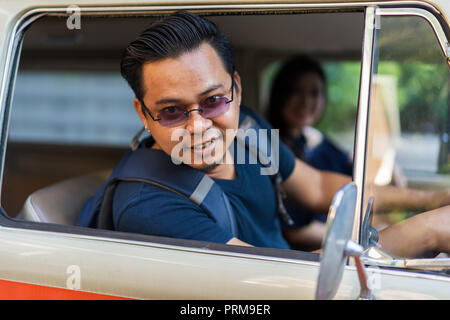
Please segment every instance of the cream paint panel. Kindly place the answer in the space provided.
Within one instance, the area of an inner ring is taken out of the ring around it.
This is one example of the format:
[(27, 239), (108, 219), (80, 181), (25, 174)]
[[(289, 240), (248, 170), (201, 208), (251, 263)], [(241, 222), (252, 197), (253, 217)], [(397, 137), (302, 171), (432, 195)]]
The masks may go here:
[[(178, 247), (116, 240), (80, 238), (69, 235), (33, 231), (6, 229), (0, 231), (0, 277), (4, 279), (41, 285), (67, 288), (66, 283), (70, 275), (66, 273), (70, 266), (78, 266), (80, 271), (80, 289), (84, 291), (143, 299), (314, 299), (319, 263), (313, 262), (283, 259), (273, 259), (241, 254), (235, 254), (205, 249), (189, 249)], [(450, 278), (370, 268), (369, 277), (375, 285), (374, 292), (377, 299), (450, 299)], [(359, 293), (359, 282), (354, 267), (347, 267), (335, 299), (355, 299)]]
[[(446, 300), (450, 299), (450, 278), (441, 276), (420, 274), (414, 272), (391, 269), (382, 269), (375, 267), (370, 267), (366, 270), (368, 277), (368, 283), (376, 300), (434, 300), (432, 299)], [(347, 267), (344, 273), (343, 278), (336, 295), (335, 299), (348, 299), (347, 296), (356, 297), (359, 293), (359, 284), (356, 273), (355, 267)]]
[[(211, 4), (222, 5), (230, 5), (265, 4), (275, 6), (278, 4), (321, 4), (330, 3), (349, 4), (356, 3), (360, 4), (369, 3), (405, 3), (428, 3), (440, 9), (449, 22), (448, 18), (450, 14), (450, 2), (446, 0), (407, 1), (395, 1), (383, 0), (377, 1), (371, 0), (367, 1), (349, 0), (345, 1), (333, 0), (324, 1), (320, 0), (274, 1), (238, 0), (216, 1), (204, 1), (200, 0), (194, 1), (171, 0), (161, 1), (146, 1), (124, 0), (99, 0), (95, 1), (89, 0), (80, 0), (75, 3), (80, 6), (135, 6), (140, 6), (144, 5), (155, 6), (178, 5), (207, 5)], [(54, 0), (50, 1), (32, 0), (0, 0), (0, 43), (4, 43), (7, 27), (11, 28), (12, 19), (18, 20), (19, 14), (39, 7), (67, 7), (74, 4), (72, 0)], [(4, 59), (4, 54), (5, 46), (2, 46), (2, 56)]]
[[(396, 4), (427, 3), (445, 12), (448, 18), (450, 11), (450, 3), (446, 0), (424, 0), (420, 1), (396, 0), (368, 0), (364, 1), (358, 0), (287, 0), (284, 1), (280, 0), (218, 0), (214, 1), (196, 0), (186, 1), (180, 0), (150, 1), (128, 0), (80, 0), (75, 2), (79, 6), (104, 6), (108, 5), (115, 6), (140, 6), (144, 5), (157, 6), (206, 5), (252, 5), (261, 4), (275, 6), (285, 4), (321, 4), (356, 4), (377, 3), (381, 4), (384, 3), (388, 4), (392, 3)], [(6, 12), (10, 15), (14, 15), (20, 12), (27, 11), (30, 9), (40, 7), (48, 7), (69, 6), (74, 4), (74, 1), (68, 0), (49, 0), (45, 1), (39, 0), (0, 0), (0, 6), (1, 10)]]
[(202, 253), (189, 251), (182, 248), (159, 248), (150, 244), (133, 244), (122, 242), (114, 242), (91, 239), (80, 239), (60, 234), (51, 234), (43, 232), (2, 229), (0, 233), (0, 278), (49, 286), (65, 287), (68, 277), (67, 268), (72, 265), (78, 266), (81, 274), (81, 290), (135, 298), (156, 299), (314, 299), (316, 281), (318, 274), (318, 263), (284, 262), (223, 255), (216, 251), (206, 250)]
[[(191, 252), (182, 248), (162, 248), (150, 245), (137, 245), (119, 241), (115, 242), (91, 239), (78, 239), (74, 237), (35, 231), (34, 232), (1, 228), (0, 233), (0, 278), (5, 279), (66, 288), (67, 268), (72, 265), (79, 265), (81, 273), (81, 290), (136, 298), (181, 299), (309, 299), (313, 299), (319, 264), (283, 261), (269, 261), (257, 258), (235, 257), (209, 251), (203, 253)], [(450, 282), (446, 279), (437, 280), (416, 278), (412, 275), (401, 272), (387, 274), (383, 271), (380, 282), (380, 289), (375, 291), (377, 298), (394, 299), (416, 299), (431, 298), (450, 299)], [(0, 43), (2, 44), (0, 74), (4, 73), (7, 45), (5, 36), (12, 27), (13, 19), (18, 19), (18, 13), (37, 6), (44, 6), (43, 1), (18, 1), (0, 0)], [(336, 298), (343, 299), (355, 298), (360, 290), (353, 267), (347, 267)], [(77, 5), (136, 4), (138, 1), (77, 1)], [(446, 0), (435, 0), (434, 3), (449, 16), (450, 10), (450, 2)], [(49, 6), (68, 6), (73, 2), (56, 0), (47, 2)], [(158, 2), (152, 1), (152, 5), (171, 4), (187, 4), (187, 2), (177, 1)], [(255, 3), (255, 1), (215, 1), (221, 4)], [(207, 0), (188, 3), (207, 4)]]

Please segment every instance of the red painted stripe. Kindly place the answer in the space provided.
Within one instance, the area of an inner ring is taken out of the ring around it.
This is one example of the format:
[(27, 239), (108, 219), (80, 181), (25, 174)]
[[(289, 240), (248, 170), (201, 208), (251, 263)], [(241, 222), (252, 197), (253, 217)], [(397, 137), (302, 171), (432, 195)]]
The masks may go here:
[(106, 295), (74, 290), (31, 284), (4, 280), (0, 280), (0, 300), (129, 300), (131, 299), (116, 296)]

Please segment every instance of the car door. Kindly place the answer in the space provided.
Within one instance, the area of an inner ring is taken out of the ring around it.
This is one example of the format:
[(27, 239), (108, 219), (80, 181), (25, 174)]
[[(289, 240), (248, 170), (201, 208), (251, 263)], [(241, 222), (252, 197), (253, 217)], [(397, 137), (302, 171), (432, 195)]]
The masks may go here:
[[(257, 81), (251, 81), (258, 64), (250, 64), (248, 59), (266, 63), (268, 54), (283, 59), (291, 48), (300, 48), (300, 43), (288, 31), (295, 27), (284, 21), (325, 21), (327, 17), (303, 15), (305, 8), (295, 6), (284, 17), (271, 14), (282, 13), (276, 6), (263, 15), (257, 15), (260, 6), (225, 5), (219, 8), (213, 5), (165, 7), (157, 7), (143, 3), (141, 7), (113, 6), (106, 1), (97, 7), (61, 5), (57, 7), (32, 8), (25, 4), (13, 5), (3, 12), (6, 23), (2, 31), (6, 62), (2, 66), (3, 77), (2, 88), (2, 143), (3, 173), (0, 266), (1, 284), (7, 289), (4, 297), (53, 298), (103, 298), (176, 299), (313, 299), (319, 266), (319, 253), (263, 248), (246, 248), (196, 241), (78, 227), (60, 217), (70, 217), (75, 201), (82, 196), (80, 189), (64, 195), (60, 192), (77, 177), (102, 169), (110, 169), (128, 147), (128, 142), (139, 128), (131, 109), (132, 94), (117, 74), (117, 63), (124, 45), (153, 19), (178, 9), (188, 9), (201, 14), (208, 14), (231, 33), (243, 36), (237, 48), (243, 79), (248, 79), (248, 104), (257, 104)], [(278, 45), (266, 45), (260, 27), (272, 30), (268, 22), (272, 18), (278, 30), (269, 38)], [(341, 299), (356, 296), (358, 288), (352, 285), (350, 290), (340, 295)], [(58, 219), (51, 218), (46, 212), (50, 202)], [(341, 22), (353, 14), (343, 10), (343, 16), (333, 15)], [(246, 36), (250, 43), (246, 42), (239, 25), (249, 27)], [(359, 8), (356, 19), (360, 22), (363, 9)], [(285, 39), (276, 36), (283, 33), (290, 36)], [(283, 50), (270, 51), (280, 45)], [(349, 282), (356, 282), (353, 275)], [(361, 46), (357, 38), (356, 47)]]
[[(29, 195), (61, 181), (99, 170), (110, 169), (128, 147), (128, 142), (139, 127), (124, 107), (133, 97), (115, 71), (122, 47), (152, 19), (179, 9), (191, 10), (211, 18), (224, 28), (236, 42), (237, 65), (247, 86), (246, 103), (263, 112), (264, 78), (259, 77), (264, 66), (303, 50), (317, 53), (324, 59), (334, 55), (336, 61), (349, 56), (357, 63), (357, 77), (361, 61), (361, 81), (357, 82), (360, 96), (358, 118), (354, 112), (358, 135), (355, 139), (355, 127), (350, 137), (350, 149), (355, 152), (355, 180), (360, 191), (357, 213), (365, 206), (362, 200), (365, 138), (364, 123), (367, 119), (368, 101), (372, 72), (373, 24), (376, 10), (371, 4), (306, 5), (301, 2), (289, 5), (241, 4), (185, 4), (177, 6), (155, 6), (148, 2), (132, 7), (125, 5), (113, 6), (107, 1), (96, 1), (96, 8), (88, 5), (72, 6), (69, 2), (51, 7), (30, 3), (3, 4), (9, 9), (1, 12), (2, 66), (1, 98), (2, 126), (1, 146), (2, 166), (2, 214), (0, 218), (0, 285), (14, 290), (2, 291), (9, 297), (49, 298), (104, 298), (173, 299), (314, 299), (320, 262), (318, 253), (264, 248), (246, 248), (196, 241), (92, 229), (19, 216)], [(400, 298), (412, 295), (410, 285), (422, 285), (415, 297), (444, 297), (448, 289), (448, 281), (440, 277), (372, 267), (369, 271), (370, 279), (382, 279), (382, 298)], [(348, 265), (335, 298), (352, 300), (358, 296), (359, 286), (355, 266)], [(321, 34), (327, 41), (312, 35), (312, 23), (323, 29)], [(356, 214), (354, 235), (359, 233), (360, 218)]]
[[(441, 25), (434, 14), (421, 8), (408, 7), (395, 9), (375, 6), (371, 18), (373, 46), (368, 50), (366, 74), (370, 80), (370, 86), (365, 88), (367, 95), (360, 96), (368, 107), (367, 112), (359, 129), (367, 131), (366, 143), (362, 149), (360, 166), (356, 170), (356, 180), (360, 182), (362, 200), (359, 212), (355, 217), (359, 227), (354, 229), (353, 237), (366, 247), (369, 260), (368, 269), (372, 274), (374, 290), (379, 298), (427, 299), (446, 295), (444, 288), (448, 285), (448, 257), (447, 253), (427, 252), (422, 256), (410, 261), (408, 266), (408, 260), (376, 247), (375, 242), (369, 243), (371, 232), (369, 224), (378, 231), (427, 210), (382, 209), (369, 210), (370, 203), (384, 200), (374, 196), (372, 185), (431, 190), (440, 190), (450, 187), (448, 171), (448, 56), (447, 45), (448, 24)], [(402, 245), (409, 246), (405, 239), (398, 239)], [(395, 288), (401, 282), (402, 290)], [(369, 248), (375, 249), (371, 253)]]

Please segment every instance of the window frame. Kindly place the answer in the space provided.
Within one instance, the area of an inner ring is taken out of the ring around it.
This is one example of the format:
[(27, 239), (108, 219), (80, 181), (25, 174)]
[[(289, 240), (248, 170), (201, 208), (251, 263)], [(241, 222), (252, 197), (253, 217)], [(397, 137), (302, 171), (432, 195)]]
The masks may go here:
[[(170, 247), (175, 246), (183, 250), (191, 250), (204, 252), (205, 248), (238, 256), (252, 254), (266, 260), (293, 259), (298, 263), (317, 265), (318, 254), (288, 250), (260, 248), (245, 248), (192, 240), (172, 239), (160, 237), (70, 226), (24, 221), (18, 221), (8, 217), (5, 211), (0, 206), (0, 228), (13, 229), (26, 232), (30, 231), (55, 232), (60, 233), (65, 236), (131, 243), (137, 242), (164, 247)], [(354, 3), (278, 4), (224, 5), (135, 6), (114, 7), (110, 6), (88, 7), (80, 6), (80, 14), (93, 15), (99, 14), (111, 16), (116, 15), (147, 15), (172, 12), (178, 10), (188, 10), (198, 13), (211, 13), (240, 11), (271, 14), (283, 12), (334, 12), (363, 11), (373, 7), (377, 3), (369, 2)], [(10, 112), (12, 105), (12, 99), (23, 37), (26, 30), (35, 21), (44, 16), (51, 15), (58, 15), (67, 16), (67, 7), (41, 7), (43, 8), (32, 9), (21, 14), (5, 36), (7, 45), (5, 67), (0, 90), (0, 123), (1, 127), (0, 148), (0, 195), (3, 178)], [(364, 150), (360, 145), (366, 143), (362, 140), (367, 135), (364, 129), (364, 118), (361, 113), (367, 112), (367, 108), (362, 108), (359, 102), (358, 106), (357, 125), (355, 136), (358, 140), (355, 146), (355, 156), (358, 149)], [(361, 180), (361, 164), (364, 154), (360, 150), (354, 161), (360, 163), (354, 175), (354, 182)], [(367, 68), (367, 64), (371, 63), (371, 59), (365, 58), (366, 47), (363, 41), (363, 53), (360, 86), (363, 81), (363, 67)], [(360, 214), (355, 214), (353, 238), (358, 240), (358, 233), (360, 226)], [(419, 4), (415, 1), (414, 5), (439, 14), (431, 5), (425, 3)], [(365, 97), (360, 87), (359, 92), (361, 102)], [(361, 198), (358, 197), (357, 209), (361, 210)], [(380, 6), (387, 7), (391, 5), (380, 2)]]
[[(366, 29), (368, 40), (364, 47), (361, 77), (368, 79), (365, 83), (360, 89), (360, 103), (358, 107), (358, 112), (361, 111), (361, 117), (358, 116), (357, 129), (361, 132), (365, 132), (364, 137), (365, 142), (360, 144), (355, 147), (355, 163), (359, 163), (357, 168), (355, 164), (355, 182), (358, 187), (358, 199), (356, 212), (354, 222), (353, 236), (352, 240), (358, 243), (362, 242), (361, 241), (363, 231), (361, 226), (367, 212), (363, 206), (364, 202), (363, 198), (364, 194), (366, 157), (366, 150), (368, 138), (370, 106), (371, 87), (374, 64), (374, 60), (377, 59), (377, 48), (376, 43), (380, 28), (380, 23), (379, 19), (384, 16), (389, 16), (408, 17), (414, 16), (422, 18), (430, 24), (440, 46), (444, 60), (446, 57), (450, 69), (450, 49), (449, 38), (450, 30), (447, 24), (442, 25), (437, 16), (425, 8), (406, 7), (395, 7), (395, 8), (379, 6), (368, 7), (368, 14), (366, 22), (370, 27)], [(358, 134), (358, 138), (363, 138)]]

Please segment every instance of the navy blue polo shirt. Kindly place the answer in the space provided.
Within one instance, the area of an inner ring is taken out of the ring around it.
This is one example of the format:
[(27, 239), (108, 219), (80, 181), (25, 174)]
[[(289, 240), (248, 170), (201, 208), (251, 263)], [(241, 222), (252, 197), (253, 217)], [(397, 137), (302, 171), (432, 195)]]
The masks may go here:
[[(119, 231), (130, 232), (178, 238), (224, 243), (228, 242), (233, 236), (227, 231), (223, 229), (204, 213), (202, 209), (184, 197), (150, 184), (135, 182), (121, 182), (116, 188), (113, 205), (113, 217), (115, 229)], [(282, 236), (280, 223), (278, 219), (277, 210), (276, 194), (270, 178), (266, 175), (261, 175), (260, 171), (261, 167), (260, 163), (250, 164), (247, 160), (245, 164), (235, 164), (237, 177), (232, 180), (214, 179), (226, 194), (235, 213), (240, 240), (255, 246), (288, 249), (289, 245)], [(295, 164), (294, 154), (280, 141), (279, 148), (279, 169), (283, 180), (287, 179), (293, 171)]]

